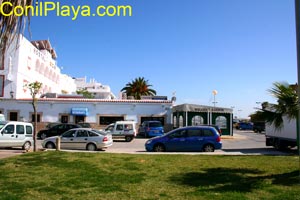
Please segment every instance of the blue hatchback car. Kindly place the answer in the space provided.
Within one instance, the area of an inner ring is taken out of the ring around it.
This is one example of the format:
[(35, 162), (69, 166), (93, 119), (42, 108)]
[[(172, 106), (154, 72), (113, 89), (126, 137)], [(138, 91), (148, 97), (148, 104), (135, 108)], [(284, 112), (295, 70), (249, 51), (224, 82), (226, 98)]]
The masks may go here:
[(174, 151), (195, 151), (214, 152), (215, 149), (221, 149), (222, 145), (220, 136), (218, 132), (214, 127), (208, 126), (192, 126), (186, 127), (176, 129), (162, 136), (160, 136), (150, 139), (145, 143), (145, 147), (147, 151), (155, 152)]
[(139, 130), (139, 135), (142, 135), (147, 138), (147, 137), (151, 137), (160, 136), (164, 134), (164, 129), (162, 123), (159, 121), (144, 121), (140, 127)]

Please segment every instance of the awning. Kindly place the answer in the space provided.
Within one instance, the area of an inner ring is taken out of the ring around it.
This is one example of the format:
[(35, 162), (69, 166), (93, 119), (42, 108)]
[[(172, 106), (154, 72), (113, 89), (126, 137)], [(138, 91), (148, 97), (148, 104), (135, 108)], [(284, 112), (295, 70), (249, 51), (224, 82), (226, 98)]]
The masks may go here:
[(88, 114), (88, 108), (71, 108), (71, 115), (84, 116), (88, 116), (89, 112)]

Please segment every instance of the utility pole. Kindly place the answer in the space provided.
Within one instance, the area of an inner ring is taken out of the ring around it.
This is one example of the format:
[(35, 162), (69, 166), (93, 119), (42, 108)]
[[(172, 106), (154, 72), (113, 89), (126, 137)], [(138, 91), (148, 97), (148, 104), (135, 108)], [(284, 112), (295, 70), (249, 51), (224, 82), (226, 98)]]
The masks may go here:
[[(300, 80), (300, 0), (295, 0), (295, 16), (296, 30), (296, 34), (297, 56), (297, 71), (298, 85), (297, 89), (298, 99), (298, 105), (299, 107), (300, 93), (300, 84), (299, 86)], [(298, 112), (297, 123), (297, 139), (299, 158), (299, 183), (300, 181), (300, 108)]]

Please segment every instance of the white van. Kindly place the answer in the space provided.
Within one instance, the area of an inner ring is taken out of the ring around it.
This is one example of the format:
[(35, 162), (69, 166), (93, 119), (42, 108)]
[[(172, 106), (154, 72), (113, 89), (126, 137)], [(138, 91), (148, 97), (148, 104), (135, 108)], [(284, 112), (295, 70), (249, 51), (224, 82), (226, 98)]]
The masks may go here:
[(136, 122), (132, 121), (118, 121), (114, 123), (109, 125), (105, 128), (105, 132), (110, 133), (113, 137), (114, 138), (126, 138), (124, 139), (128, 142), (132, 141), (134, 137), (135, 137), (137, 133), (136, 128)]
[(31, 123), (22, 122), (14, 121), (7, 122), (5, 121), (0, 121), (0, 147), (21, 147), (25, 150), (29, 150), (33, 144), (33, 127)]

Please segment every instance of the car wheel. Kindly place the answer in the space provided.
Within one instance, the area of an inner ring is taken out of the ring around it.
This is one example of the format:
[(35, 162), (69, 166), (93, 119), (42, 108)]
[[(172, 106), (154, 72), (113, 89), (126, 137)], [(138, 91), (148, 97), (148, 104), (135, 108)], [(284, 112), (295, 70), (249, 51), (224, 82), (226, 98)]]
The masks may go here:
[(131, 142), (133, 139), (133, 137), (131, 136), (126, 136), (125, 139), (126, 142)]
[(86, 148), (88, 151), (96, 151), (97, 149), (96, 145), (92, 144), (88, 144)]
[(25, 142), (22, 148), (22, 149), (27, 151), (30, 150), (31, 146), (31, 143), (27, 141), (28, 142)]
[(203, 151), (206, 152), (214, 152), (214, 146), (210, 144), (208, 144), (204, 146)]
[(48, 149), (54, 149), (55, 148), (55, 144), (51, 142), (49, 142), (44, 146)]
[(40, 136), (43, 141), (47, 136), (46, 133), (42, 133)]
[(164, 145), (160, 144), (158, 144), (154, 146), (153, 149), (154, 152), (164, 152), (165, 150), (165, 149)]

